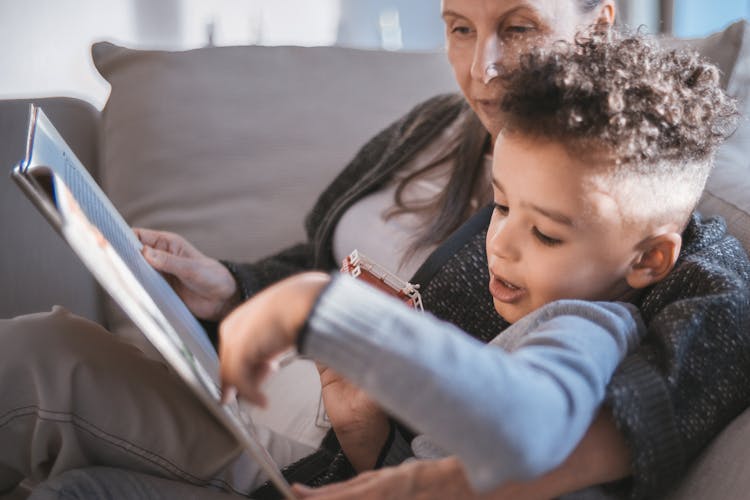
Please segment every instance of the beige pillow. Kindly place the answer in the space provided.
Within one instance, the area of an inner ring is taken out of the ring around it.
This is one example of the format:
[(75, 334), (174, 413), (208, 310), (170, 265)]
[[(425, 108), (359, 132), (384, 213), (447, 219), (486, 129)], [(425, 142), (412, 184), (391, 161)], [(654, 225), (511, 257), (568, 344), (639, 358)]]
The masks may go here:
[(722, 215), (727, 221), (729, 231), (742, 242), (746, 250), (750, 251), (750, 34), (747, 21), (741, 21), (728, 28), (736, 36), (734, 40), (739, 48), (736, 62), (728, 77), (727, 92), (738, 99), (742, 116), (738, 128), (717, 153), (715, 168), (709, 180), (699, 208), (706, 215)]
[(103, 147), (102, 176), (104, 188), (131, 223), (179, 231), (194, 240), (200, 248), (217, 257), (252, 260), (291, 244), (303, 236), (301, 221), (319, 193), (367, 139), (419, 101), (434, 94), (456, 89), (442, 54), (407, 54), (337, 48), (261, 47), (219, 47), (177, 52), (131, 50), (100, 42), (92, 48), (96, 68), (113, 87), (103, 112)]
[[(240, 261), (252, 261), (303, 239), (303, 218), (323, 189), (365, 141), (420, 101), (438, 93), (457, 90), (443, 53), (410, 54), (329, 47), (317, 48), (283, 47), (219, 47), (180, 52), (130, 50), (107, 43), (97, 43), (92, 50), (95, 66), (113, 88), (103, 111), (101, 178), (105, 190), (130, 224), (179, 232), (208, 255)], [(319, 380), (313, 364), (296, 363), (270, 382), (271, 409), (256, 413), (256, 419), (281, 432), (316, 445), (325, 429), (314, 425), (319, 405)], [(148, 351), (150, 346), (111, 301), (105, 311), (108, 326)]]
[(718, 499), (725, 500), (747, 500), (750, 487), (750, 453), (747, 445), (750, 440), (750, 410), (746, 410), (729, 425), (722, 432), (718, 437), (711, 442), (701, 455), (691, 466), (685, 477), (668, 497), (667, 500)]
[(717, 153), (715, 167), (698, 208), (705, 215), (721, 215), (726, 219), (730, 233), (736, 236), (743, 244), (746, 250), (750, 251), (750, 38), (747, 21), (738, 21), (722, 31), (704, 39), (676, 41), (692, 46), (719, 66), (723, 73), (722, 80), (729, 94), (738, 99), (742, 116), (738, 129), (725, 143)]
[(114, 203), (130, 224), (179, 232), (210, 256), (241, 261), (252, 261), (303, 239), (302, 220), (321, 191), (367, 139), (419, 101), (437, 93), (456, 89), (443, 53), (408, 54), (338, 48), (260, 47), (218, 47), (179, 52), (130, 50), (106, 42), (93, 45), (94, 65), (113, 88), (103, 112), (102, 184)]

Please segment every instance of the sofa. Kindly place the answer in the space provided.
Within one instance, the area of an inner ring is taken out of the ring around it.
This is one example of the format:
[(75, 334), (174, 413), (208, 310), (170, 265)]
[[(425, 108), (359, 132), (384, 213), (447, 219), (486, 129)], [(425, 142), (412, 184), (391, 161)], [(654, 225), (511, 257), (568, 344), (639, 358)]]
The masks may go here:
[[(304, 238), (302, 220), (319, 193), (368, 138), (421, 100), (438, 93), (457, 91), (444, 54), (371, 51), (332, 47), (211, 47), (181, 52), (127, 49), (103, 41), (92, 46), (93, 64), (112, 89), (102, 112), (82, 100), (64, 97), (0, 100), (0, 165), (8, 170), (23, 157), (29, 102), (39, 104), (131, 225), (179, 232), (207, 254), (223, 259), (252, 261)], [(0, 283), (0, 318), (48, 309), (55, 303), (99, 322), (148, 350), (137, 330), (104, 295), (82, 265), (5, 174), (0, 181)], [(750, 483), (750, 409), (736, 419), (708, 446), (669, 499), (747, 499)], [(310, 361), (296, 361), (269, 380), (270, 407), (264, 411), (253, 409), (254, 419), (309, 444), (318, 444), (328, 427), (320, 410), (318, 374)], [(750, 251), (750, 123), (746, 119), (719, 152), (716, 166), (699, 208), (703, 213), (723, 215), (732, 231)], [(750, 117), (750, 26), (740, 21), (711, 36), (693, 40), (663, 40), (667, 45), (690, 45), (721, 67), (723, 85), (740, 100), (745, 116)]]

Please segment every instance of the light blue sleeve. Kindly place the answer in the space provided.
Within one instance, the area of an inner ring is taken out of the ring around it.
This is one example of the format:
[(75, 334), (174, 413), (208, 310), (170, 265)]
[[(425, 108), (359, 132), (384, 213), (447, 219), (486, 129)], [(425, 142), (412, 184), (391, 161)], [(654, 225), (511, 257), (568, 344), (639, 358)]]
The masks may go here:
[(478, 342), (452, 325), (411, 310), (397, 300), (351, 278), (341, 275), (324, 291), (311, 315), (303, 344), (304, 353), (328, 365), (365, 390), (389, 412), (420, 433), (426, 434), (438, 447), (460, 457), (473, 488), (484, 492), (512, 479), (522, 479), (540, 475), (559, 465), (578, 444), (603, 400), (608, 381), (620, 361), (638, 343), (645, 330), (634, 308), (625, 304), (560, 301), (542, 307), (501, 333), (512, 351)]

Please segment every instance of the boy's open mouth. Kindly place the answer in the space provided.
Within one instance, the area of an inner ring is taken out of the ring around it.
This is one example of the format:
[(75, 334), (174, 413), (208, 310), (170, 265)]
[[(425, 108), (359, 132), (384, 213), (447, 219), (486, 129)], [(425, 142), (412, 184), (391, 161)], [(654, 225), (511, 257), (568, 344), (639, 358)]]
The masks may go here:
[(489, 286), (490, 292), (494, 298), (502, 302), (511, 303), (518, 301), (526, 293), (525, 289), (500, 277), (496, 275), (492, 274)]

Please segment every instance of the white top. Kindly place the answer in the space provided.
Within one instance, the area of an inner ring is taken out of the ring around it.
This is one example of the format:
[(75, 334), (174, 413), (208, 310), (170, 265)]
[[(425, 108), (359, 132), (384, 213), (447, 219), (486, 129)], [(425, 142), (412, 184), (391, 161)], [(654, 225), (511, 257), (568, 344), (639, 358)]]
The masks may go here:
[[(404, 260), (405, 252), (413, 242), (414, 234), (426, 223), (420, 214), (404, 213), (386, 219), (386, 214), (395, 204), (395, 192), (400, 181), (407, 175), (432, 162), (445, 153), (446, 148), (457, 140), (463, 120), (459, 118), (443, 130), (437, 138), (415, 156), (407, 167), (386, 187), (357, 201), (343, 214), (336, 227), (333, 236), (333, 255), (339, 263), (354, 250), (358, 250), (377, 263), (403, 279), (408, 280), (435, 249), (435, 246), (423, 248)], [(407, 204), (431, 200), (440, 194), (448, 182), (454, 163), (450, 158), (424, 174), (409, 184), (402, 196)], [(491, 155), (486, 155), (485, 160), (489, 183), (489, 173), (491, 169)]]

